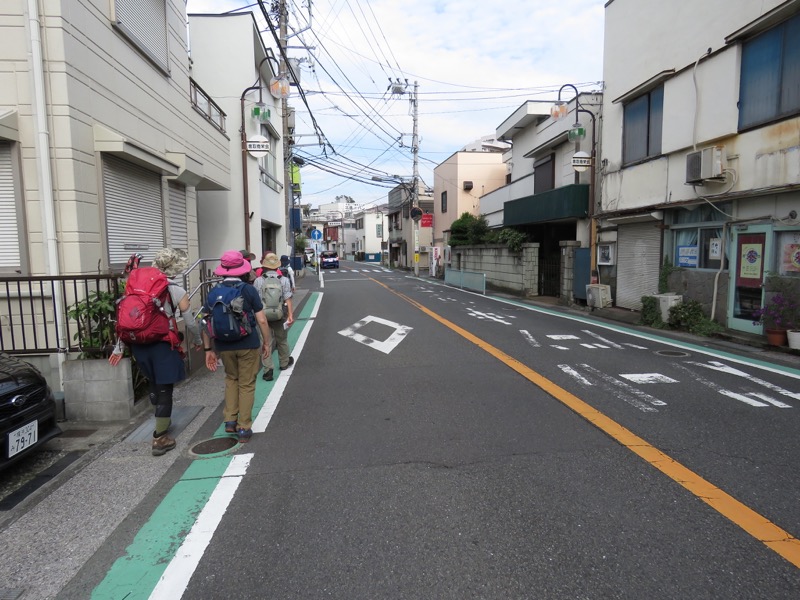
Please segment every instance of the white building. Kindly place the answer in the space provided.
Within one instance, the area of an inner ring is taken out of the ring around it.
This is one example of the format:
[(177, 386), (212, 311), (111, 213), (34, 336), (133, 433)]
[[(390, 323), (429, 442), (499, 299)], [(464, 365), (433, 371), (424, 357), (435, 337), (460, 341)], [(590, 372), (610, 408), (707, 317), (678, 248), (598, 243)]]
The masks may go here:
[[(198, 256), (196, 193), (200, 190), (221, 190), (231, 187), (226, 119), (212, 99), (202, 93), (189, 65), (184, 1), (166, 0), (156, 11), (135, 0), (89, 1), (32, 3), (12, 0), (4, 3), (0, 35), (0, 271), (34, 274), (90, 273), (123, 266), (132, 253), (141, 252), (147, 261), (164, 245), (182, 248), (194, 259)], [(41, 14), (28, 14), (31, 7), (40, 7)]]
[(388, 221), (387, 205), (373, 207), (354, 213), (355, 222), (356, 244), (355, 253), (357, 260), (366, 260), (372, 262), (382, 262), (383, 250), (386, 244), (386, 229)]
[[(278, 69), (278, 63), (270, 49), (265, 47), (252, 13), (242, 12), (222, 15), (188, 15), (192, 46), (193, 72), (206, 83), (205, 89), (212, 97), (219, 98), (220, 105), (228, 116), (229, 130), (228, 154), (231, 166), (231, 191), (205, 192), (198, 196), (199, 210), (200, 251), (204, 258), (216, 258), (227, 249), (247, 249), (260, 258), (269, 249), (279, 255), (288, 254), (290, 237), (287, 231), (287, 191), (285, 187), (281, 102), (271, 96), (268, 85)], [(254, 140), (259, 135), (270, 143), (265, 156), (255, 156), (242, 148), (247, 140)]]
[(800, 51), (794, 41), (800, 28), (800, 1), (721, 0), (695, 1), (612, 0), (606, 4), (602, 149), (602, 194), (598, 248), (603, 251), (607, 269), (600, 277), (615, 286), (616, 305), (637, 310), (641, 297), (658, 292), (659, 271), (664, 259), (682, 268), (680, 293), (703, 303), (713, 316), (731, 329), (759, 333), (762, 325), (753, 323), (753, 310), (764, 302), (764, 278), (771, 271), (792, 279), (800, 276), (800, 115)]

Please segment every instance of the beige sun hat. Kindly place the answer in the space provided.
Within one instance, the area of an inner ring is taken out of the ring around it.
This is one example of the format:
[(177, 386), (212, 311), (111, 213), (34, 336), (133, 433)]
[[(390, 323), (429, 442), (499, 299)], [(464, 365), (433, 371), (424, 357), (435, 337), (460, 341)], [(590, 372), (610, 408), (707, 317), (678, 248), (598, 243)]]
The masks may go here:
[(153, 261), (153, 265), (163, 272), (169, 277), (174, 277), (184, 272), (188, 266), (188, 256), (186, 252), (180, 249), (172, 248), (164, 248), (156, 252)]
[(267, 253), (261, 263), (263, 267), (274, 270), (280, 268), (281, 264), (279, 257), (274, 253)]

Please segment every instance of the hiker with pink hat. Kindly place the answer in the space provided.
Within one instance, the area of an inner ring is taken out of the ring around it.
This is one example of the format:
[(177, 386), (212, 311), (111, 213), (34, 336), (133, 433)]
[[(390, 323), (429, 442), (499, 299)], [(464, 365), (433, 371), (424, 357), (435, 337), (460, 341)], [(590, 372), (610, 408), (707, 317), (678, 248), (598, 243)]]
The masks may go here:
[(271, 337), (260, 296), (248, 280), (253, 266), (238, 250), (228, 250), (222, 256), (214, 274), (223, 278), (221, 282), (209, 292), (207, 299), (198, 316), (204, 320), (203, 336), (206, 365), (209, 370), (216, 371), (219, 358), (222, 362), (225, 372), (224, 424), (226, 433), (236, 434), (240, 443), (247, 443), (252, 435), (252, 417), (256, 378), (261, 366), (261, 359), (270, 356)]

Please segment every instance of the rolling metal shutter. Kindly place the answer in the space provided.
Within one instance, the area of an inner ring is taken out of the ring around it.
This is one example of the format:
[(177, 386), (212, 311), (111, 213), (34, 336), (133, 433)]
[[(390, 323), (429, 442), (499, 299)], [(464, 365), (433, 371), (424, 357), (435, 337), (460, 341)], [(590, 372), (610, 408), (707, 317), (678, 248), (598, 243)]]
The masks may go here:
[(0, 142), (0, 268), (19, 268), (21, 260), (20, 253), (19, 225), (15, 195), (11, 158), (11, 147), (9, 142)]
[(133, 252), (140, 252), (147, 262), (152, 261), (156, 251), (164, 247), (164, 223), (161, 178), (158, 174), (110, 155), (103, 155), (103, 179), (108, 248), (110, 265), (118, 265), (125, 264)]
[(657, 221), (619, 226), (617, 243), (618, 255), (616, 305), (620, 307), (635, 310), (642, 310), (641, 297), (658, 293), (661, 247), (661, 230)]
[(171, 247), (182, 249), (188, 253), (188, 245), (189, 241), (188, 236), (187, 209), (186, 188), (184, 185), (170, 181), (169, 184), (169, 215), (170, 219), (169, 226)]
[(169, 69), (167, 38), (166, 5), (165, 0), (115, 0), (115, 9), (116, 25), (122, 29), (128, 37), (132, 38), (143, 51), (154, 61), (168, 71)]

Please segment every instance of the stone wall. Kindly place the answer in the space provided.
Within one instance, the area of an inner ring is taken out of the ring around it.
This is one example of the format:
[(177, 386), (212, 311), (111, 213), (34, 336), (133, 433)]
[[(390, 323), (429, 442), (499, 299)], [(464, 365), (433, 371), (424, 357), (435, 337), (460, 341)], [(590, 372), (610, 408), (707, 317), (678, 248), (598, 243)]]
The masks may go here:
[(452, 248), (452, 260), (449, 268), (460, 269), (466, 271), (485, 273), (487, 286), (500, 291), (504, 291), (519, 295), (538, 295), (538, 265), (539, 243), (524, 244), (522, 252), (512, 252), (504, 245), (456, 246)]
[(714, 284), (717, 279), (716, 302), (714, 309), (714, 320), (725, 327), (727, 320), (727, 306), (729, 275), (727, 271), (722, 272), (718, 278), (716, 271), (701, 271), (694, 269), (677, 268), (671, 272), (668, 279), (668, 291), (684, 296), (682, 301), (696, 300), (702, 305), (704, 314), (710, 317), (715, 293)]

